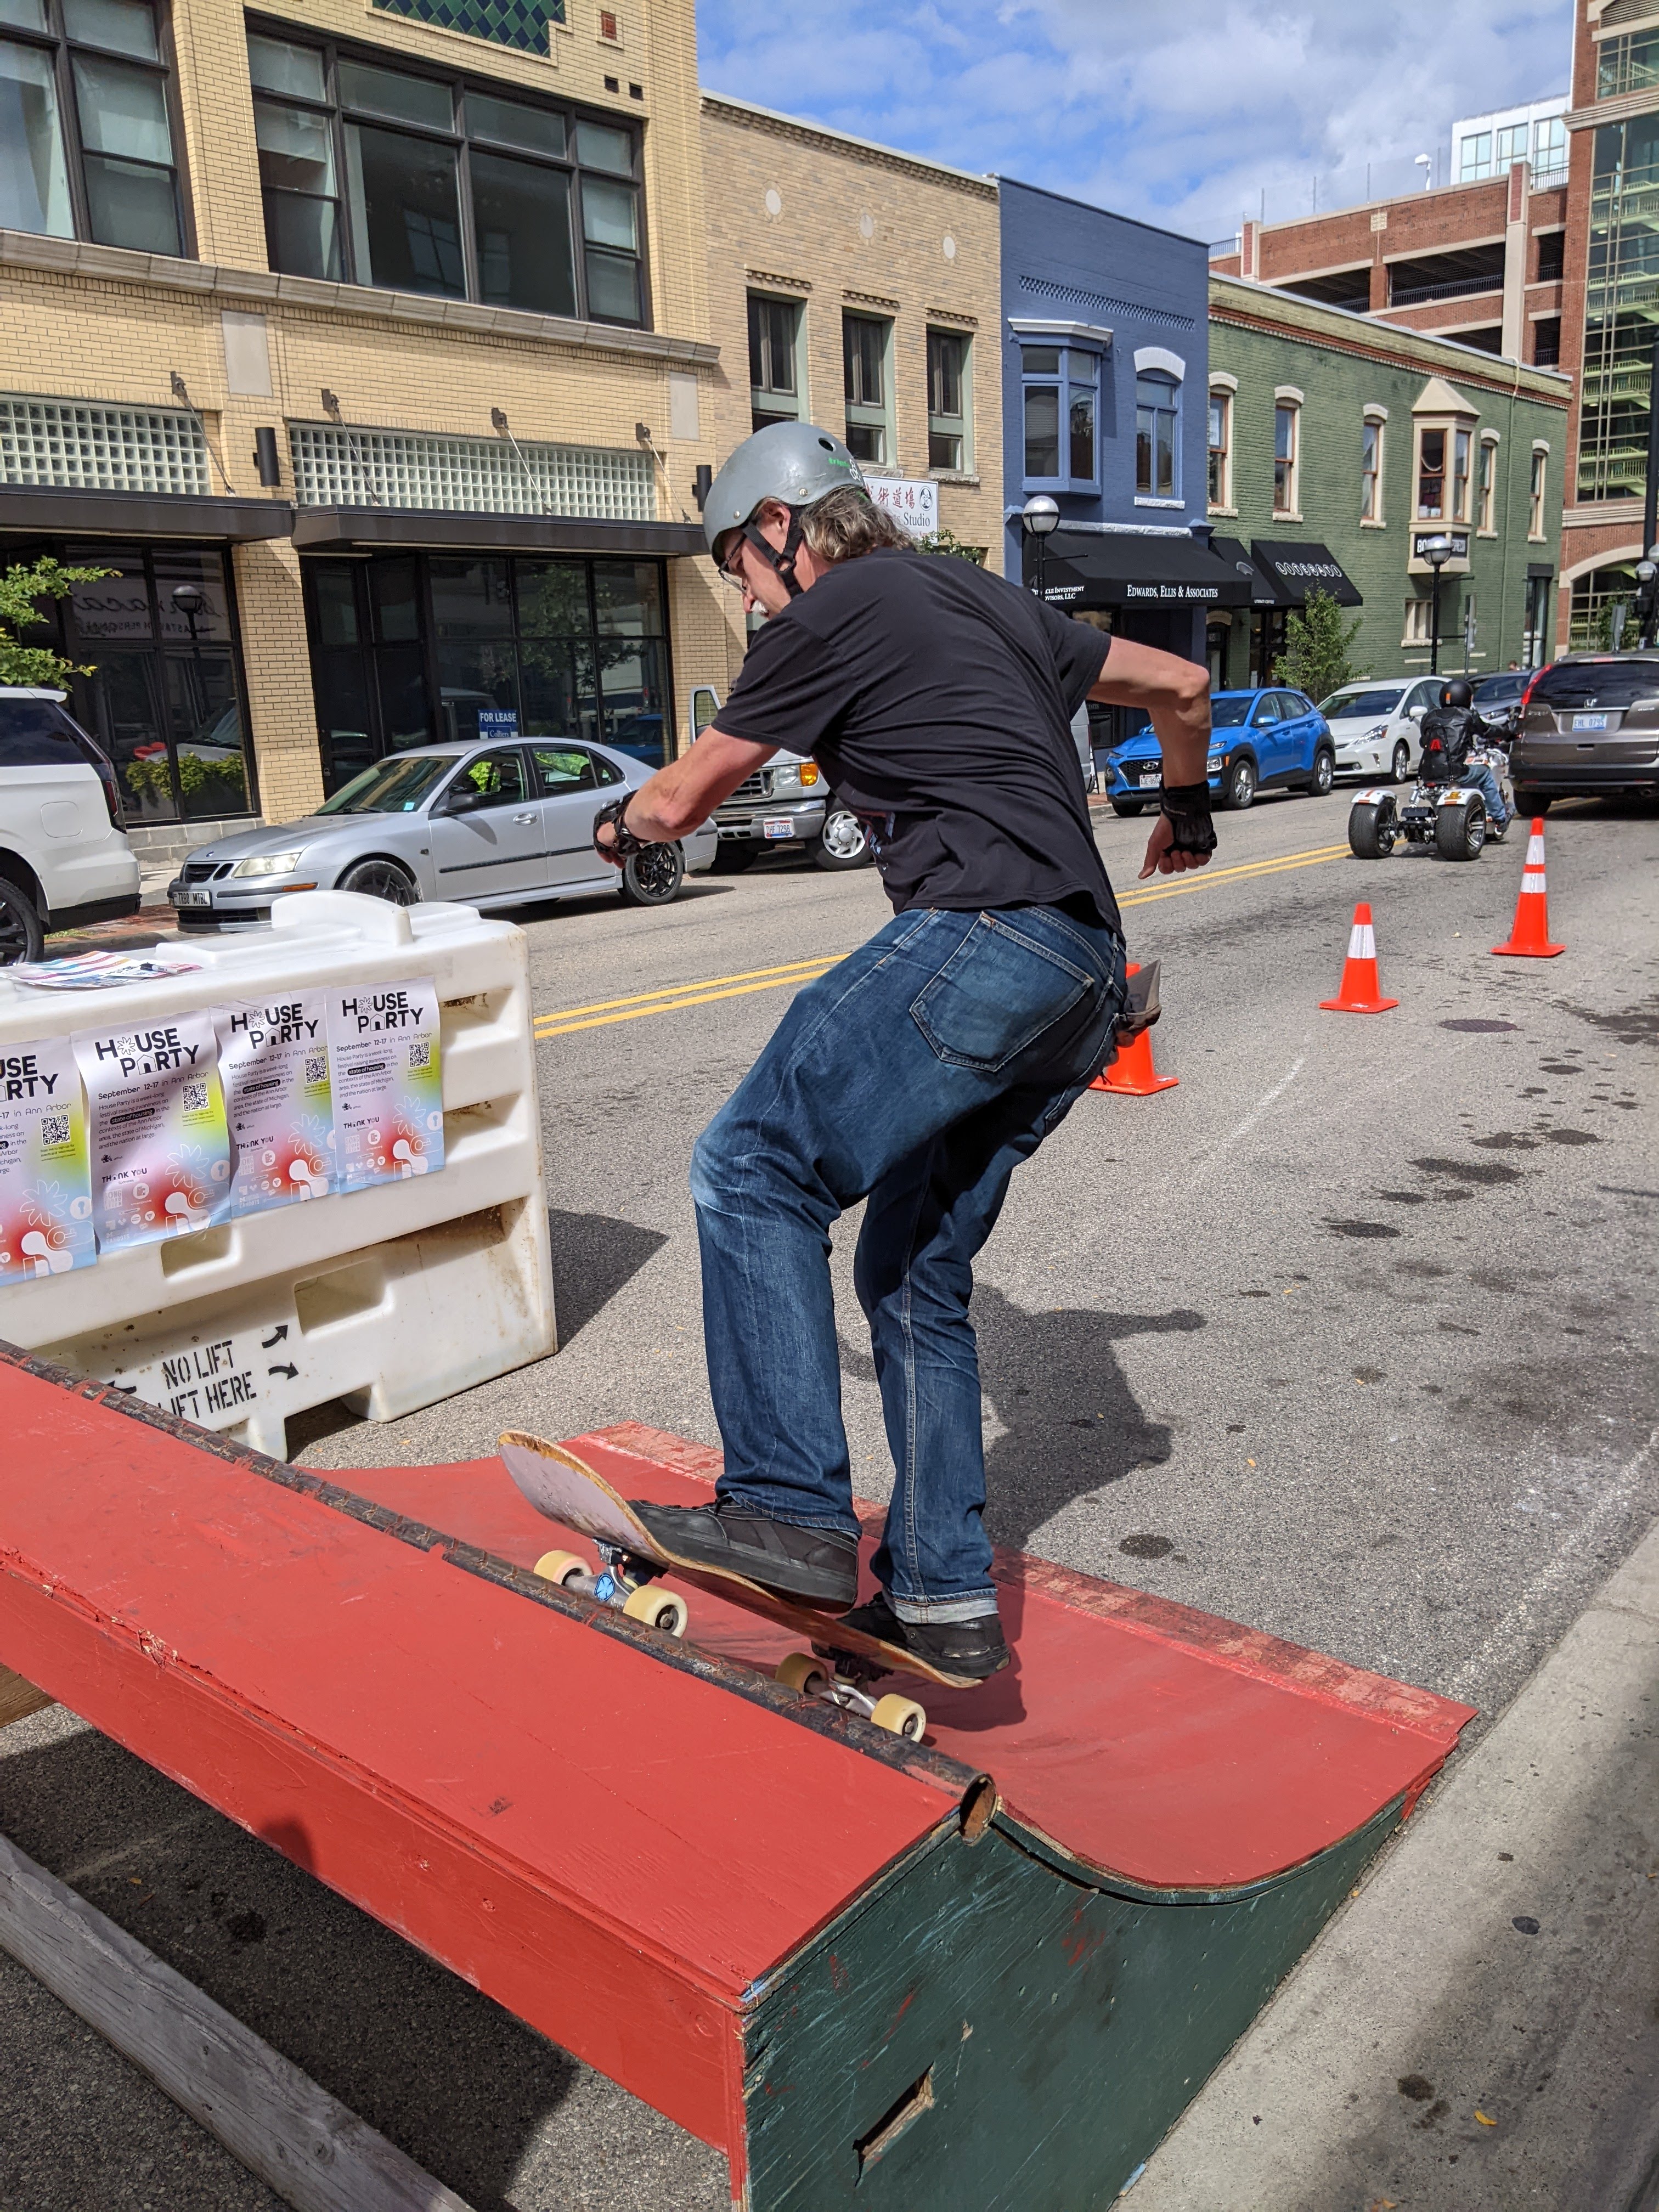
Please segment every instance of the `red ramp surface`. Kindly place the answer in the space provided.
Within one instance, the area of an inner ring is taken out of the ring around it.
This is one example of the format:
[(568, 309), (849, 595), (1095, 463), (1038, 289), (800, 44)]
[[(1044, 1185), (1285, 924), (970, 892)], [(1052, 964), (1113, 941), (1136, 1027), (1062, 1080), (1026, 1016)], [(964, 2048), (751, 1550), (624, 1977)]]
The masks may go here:
[[(525, 1571), (560, 1535), (523, 1502), (498, 1462), (349, 1474), (337, 1486), (15, 1354), (0, 1355), (0, 1660), (727, 2154), (736, 2202), (756, 2211), (1073, 2207), (1109, 2200), (1291, 1964), (1451, 1746), (1468, 1711), (1202, 1616), (1012, 1554), (998, 1563), (1019, 1666), (983, 1693), (929, 1693), (930, 1742), (912, 1747), (768, 1680), (788, 1637), (696, 1593), (690, 1650)], [(632, 1425), (571, 1441), (627, 1493), (672, 1500), (707, 1492), (712, 1455)]]

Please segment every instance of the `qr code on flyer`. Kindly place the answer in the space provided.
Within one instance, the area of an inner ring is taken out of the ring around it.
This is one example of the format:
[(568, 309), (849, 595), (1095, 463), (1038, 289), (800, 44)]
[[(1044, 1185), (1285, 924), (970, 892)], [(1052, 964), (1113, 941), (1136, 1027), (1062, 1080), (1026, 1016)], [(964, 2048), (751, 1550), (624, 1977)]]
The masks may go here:
[(70, 1141), (70, 1115), (66, 1111), (43, 1115), (40, 1124), (40, 1143), (45, 1149), (66, 1146)]
[(210, 1097), (209, 1085), (205, 1080), (196, 1080), (185, 1083), (182, 1087), (182, 1109), (185, 1114), (207, 1112)]
[(326, 1079), (327, 1066), (325, 1053), (319, 1052), (305, 1056), (303, 1082), (307, 1087), (320, 1085)]
[(430, 1066), (431, 1044), (428, 1038), (411, 1041), (409, 1049), (409, 1066), (411, 1070), (423, 1070)]

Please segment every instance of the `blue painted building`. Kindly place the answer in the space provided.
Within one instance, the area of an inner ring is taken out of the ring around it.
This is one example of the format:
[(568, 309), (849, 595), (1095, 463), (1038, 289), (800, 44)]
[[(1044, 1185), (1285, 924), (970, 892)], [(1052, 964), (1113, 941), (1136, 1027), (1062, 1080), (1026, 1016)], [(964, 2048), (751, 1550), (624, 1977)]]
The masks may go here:
[[(1008, 179), (1000, 179), (1006, 574), (1042, 585), (1044, 598), (1117, 634), (1204, 661), (1232, 609), (1249, 606), (1250, 586), (1208, 548), (1207, 252), (1204, 244)], [(1055, 499), (1062, 520), (1041, 550), (1019, 520), (1025, 501), (1039, 492)]]

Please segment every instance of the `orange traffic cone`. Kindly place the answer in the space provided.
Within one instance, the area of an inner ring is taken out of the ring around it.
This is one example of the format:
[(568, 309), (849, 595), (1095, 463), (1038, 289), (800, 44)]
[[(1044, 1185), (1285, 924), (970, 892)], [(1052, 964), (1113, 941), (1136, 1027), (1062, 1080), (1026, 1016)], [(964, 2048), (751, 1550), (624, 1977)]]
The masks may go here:
[[(1178, 1085), (1179, 1079), (1156, 1073), (1151, 1042), (1151, 1028), (1140, 1030), (1128, 1045), (1119, 1047), (1115, 1061), (1091, 1082), (1090, 1089), (1138, 1097), (1148, 1096)], [(1126, 976), (1139, 973), (1138, 963), (1130, 963), (1126, 969)]]
[(1381, 996), (1371, 912), (1368, 903), (1361, 902), (1356, 906), (1339, 997), (1319, 1002), (1321, 1009), (1362, 1013), (1376, 1013), (1396, 1007), (1399, 1000)]
[(1510, 940), (1492, 949), (1494, 954), (1516, 957), (1553, 957), (1563, 953), (1565, 946), (1549, 942), (1543, 818), (1532, 818), (1523, 874)]

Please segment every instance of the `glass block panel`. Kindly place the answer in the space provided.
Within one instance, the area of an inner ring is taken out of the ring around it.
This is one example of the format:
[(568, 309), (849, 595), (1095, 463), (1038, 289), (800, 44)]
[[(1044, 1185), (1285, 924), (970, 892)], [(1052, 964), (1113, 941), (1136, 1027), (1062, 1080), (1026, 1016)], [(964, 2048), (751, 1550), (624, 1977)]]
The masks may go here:
[(0, 394), (0, 482), (100, 489), (143, 491), (204, 496), (211, 493), (210, 456), (196, 416), (183, 411), (117, 407), (22, 395)]
[(417, 510), (554, 514), (641, 521), (655, 520), (653, 467), (650, 456), (636, 450), (611, 450), (507, 441), (336, 427), (331, 424), (290, 424), (296, 498), (301, 506), (368, 506), (372, 489), (387, 507)]

